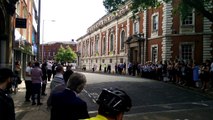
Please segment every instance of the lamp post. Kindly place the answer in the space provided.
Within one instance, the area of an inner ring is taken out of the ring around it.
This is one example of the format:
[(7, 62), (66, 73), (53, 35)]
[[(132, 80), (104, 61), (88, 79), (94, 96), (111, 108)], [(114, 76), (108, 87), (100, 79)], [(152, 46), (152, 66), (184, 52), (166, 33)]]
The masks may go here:
[(144, 38), (144, 34), (143, 33), (139, 33), (138, 35), (139, 39), (138, 38), (139, 48), (139, 61), (141, 64), (141, 42), (143, 42), (143, 59), (142, 64), (144, 64), (144, 43), (145, 39)]
[(78, 52), (76, 52), (78, 58), (77, 59), (77, 65), (79, 69), (80, 67), (80, 56), (81, 54), (79, 50)]
[(44, 30), (45, 26), (44, 28), (45, 22), (46, 21), (55, 22), (55, 20), (44, 20), (43, 18), (42, 31), (42, 53), (41, 51), (42, 55), (42, 64), (44, 61), (44, 32), (45, 28)]

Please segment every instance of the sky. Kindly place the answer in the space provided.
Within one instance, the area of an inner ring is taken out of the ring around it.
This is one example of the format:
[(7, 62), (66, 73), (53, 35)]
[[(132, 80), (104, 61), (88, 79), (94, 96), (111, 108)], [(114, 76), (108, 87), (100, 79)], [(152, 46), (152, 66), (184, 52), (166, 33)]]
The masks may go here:
[(41, 37), (41, 43), (45, 43), (53, 41), (70, 41), (73, 39), (75, 40), (86, 34), (88, 28), (106, 14), (106, 11), (103, 5), (103, 0), (41, 0), (41, 34), (40, 39)]

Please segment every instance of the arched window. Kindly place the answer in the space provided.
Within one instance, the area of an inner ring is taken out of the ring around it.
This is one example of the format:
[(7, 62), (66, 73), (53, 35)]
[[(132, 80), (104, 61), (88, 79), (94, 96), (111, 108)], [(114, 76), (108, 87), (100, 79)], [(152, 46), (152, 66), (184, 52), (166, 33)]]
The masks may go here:
[(124, 44), (125, 36), (125, 32), (126, 31), (122, 30), (121, 35), (121, 41), (120, 42), (121, 50), (124, 49)]
[(110, 36), (110, 51), (113, 51), (113, 43), (114, 39), (113, 41), (114, 37), (112, 33)]

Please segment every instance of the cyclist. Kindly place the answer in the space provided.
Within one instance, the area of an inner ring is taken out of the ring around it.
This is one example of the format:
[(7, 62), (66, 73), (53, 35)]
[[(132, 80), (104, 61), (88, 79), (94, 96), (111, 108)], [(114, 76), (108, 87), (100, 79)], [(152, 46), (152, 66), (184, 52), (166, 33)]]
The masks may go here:
[(98, 105), (99, 103), (98, 115), (95, 117), (89, 118), (84, 120), (122, 120), (124, 113), (129, 111), (132, 105), (131, 100), (131, 99), (124, 91), (117, 89), (103, 89), (97, 101)]

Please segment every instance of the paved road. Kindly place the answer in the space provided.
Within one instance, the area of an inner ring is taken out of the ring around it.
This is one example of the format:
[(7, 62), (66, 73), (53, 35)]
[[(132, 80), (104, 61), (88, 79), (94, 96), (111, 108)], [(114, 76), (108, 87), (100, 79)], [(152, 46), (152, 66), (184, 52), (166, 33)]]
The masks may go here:
[[(84, 73), (88, 79), (87, 84), (84, 91), (79, 96), (86, 101), (87, 100), (89, 113), (93, 116), (97, 113), (97, 109), (98, 107), (95, 101), (103, 88), (116, 87), (125, 90), (131, 97), (133, 102), (133, 106), (130, 112), (125, 114), (125, 120), (213, 120), (213, 97), (195, 90), (177, 86), (172, 84), (148, 79), (137, 78), (135, 77), (121, 76), (107, 75), (91, 73)], [(46, 105), (38, 106), (32, 106), (31, 103), (24, 103), (24, 96), (25, 92), (24, 83), (19, 86), (19, 91), (16, 95), (12, 95), (15, 103), (17, 120), (49, 120), (49, 112), (46, 107)], [(41, 101), (46, 104), (46, 101), (48, 96), (43, 96)], [(49, 93), (49, 87), (47, 87), (47, 93)]]
[[(100, 93), (102, 88), (116, 87), (125, 90), (129, 94), (132, 99), (133, 103), (133, 107), (130, 112), (126, 113), (125, 119), (128, 120), (187, 120), (213, 120), (213, 114), (212, 116), (213, 106), (213, 97), (208, 95), (201, 92), (194, 91), (194, 90), (178, 86), (175, 85), (154, 80), (133, 77), (108, 75), (88, 73), (84, 73), (87, 77), (88, 81), (85, 90), (81, 96), (87, 101), (90, 112), (95, 114), (97, 109), (97, 105), (93, 103), (97, 98)], [(90, 98), (85, 97), (87, 93)]]

